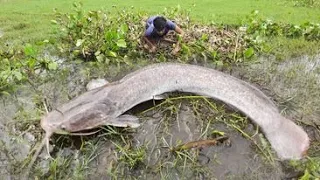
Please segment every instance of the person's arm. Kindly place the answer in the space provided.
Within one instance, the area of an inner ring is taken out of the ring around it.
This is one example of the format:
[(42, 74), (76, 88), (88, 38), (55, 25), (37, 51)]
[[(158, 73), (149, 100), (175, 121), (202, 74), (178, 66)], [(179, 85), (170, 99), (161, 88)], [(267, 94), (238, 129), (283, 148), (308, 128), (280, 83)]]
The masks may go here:
[(175, 54), (173, 55), (177, 54), (180, 49), (180, 42), (184, 35), (184, 31), (178, 26), (176, 25), (174, 30), (178, 33), (178, 40), (176, 46), (172, 52), (172, 54)]
[(184, 36), (184, 32), (180, 27), (176, 25), (175, 30), (175, 31), (181, 35), (182, 36)]
[(147, 43), (149, 47), (151, 52), (155, 52), (156, 48), (156, 45), (152, 43), (152, 40), (151, 42), (147, 36), (142, 37), (144, 38), (144, 39)]
[(156, 45), (149, 39), (152, 34), (152, 33), (154, 29), (152, 25), (150, 25), (146, 30), (144, 34), (143, 38), (147, 43), (150, 49), (148, 49), (152, 52), (155, 52), (156, 50)]

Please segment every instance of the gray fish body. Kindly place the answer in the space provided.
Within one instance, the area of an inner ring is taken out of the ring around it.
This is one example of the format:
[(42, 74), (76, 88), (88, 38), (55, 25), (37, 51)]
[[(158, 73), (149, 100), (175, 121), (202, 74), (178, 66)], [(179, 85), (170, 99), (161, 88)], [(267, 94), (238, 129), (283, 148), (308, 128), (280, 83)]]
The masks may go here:
[[(168, 63), (162, 63), (149, 66), (129, 74), (117, 82), (111, 83), (100, 88), (97, 88), (85, 93), (61, 107), (58, 112), (50, 112), (47, 117), (42, 120), (42, 127), (47, 131), (55, 131), (50, 129), (58, 125), (69, 131), (81, 130), (92, 128), (98, 125), (131, 126), (136, 128), (137, 124), (132, 116), (123, 115), (123, 113), (140, 103), (151, 99), (164, 93), (175, 91), (188, 92), (209, 97), (220, 100), (234, 107), (239, 110), (247, 116), (255, 123), (260, 126), (269, 141), (281, 159), (297, 159), (301, 158), (309, 146), (309, 139), (303, 129), (281, 115), (273, 102), (268, 97), (255, 87), (241, 80), (221, 72), (208, 68), (192, 65)], [(53, 124), (50, 125), (49, 119)]]

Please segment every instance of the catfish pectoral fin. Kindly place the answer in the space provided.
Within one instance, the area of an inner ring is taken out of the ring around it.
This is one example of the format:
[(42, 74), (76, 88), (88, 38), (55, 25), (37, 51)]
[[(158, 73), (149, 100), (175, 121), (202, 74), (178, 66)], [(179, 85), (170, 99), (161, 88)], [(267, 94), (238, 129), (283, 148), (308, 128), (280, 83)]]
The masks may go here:
[(119, 127), (127, 127), (136, 128), (140, 126), (139, 119), (138, 117), (131, 115), (129, 115), (125, 114), (127, 115), (122, 115), (114, 119), (106, 121), (105, 124), (105, 125), (109, 125)]

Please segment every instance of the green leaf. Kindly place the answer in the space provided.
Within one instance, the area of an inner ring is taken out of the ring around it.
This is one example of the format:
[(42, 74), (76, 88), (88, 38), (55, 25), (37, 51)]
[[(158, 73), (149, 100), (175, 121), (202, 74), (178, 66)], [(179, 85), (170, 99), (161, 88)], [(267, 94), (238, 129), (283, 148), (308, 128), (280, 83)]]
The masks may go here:
[(303, 176), (300, 178), (298, 179), (301, 180), (309, 180), (310, 178), (310, 174), (308, 170), (309, 169), (306, 169)]
[(56, 24), (58, 24), (56, 20), (51, 20), (51, 23)]
[(217, 60), (219, 61), (215, 61), (216, 65), (220, 67), (224, 65), (223, 61)]
[(35, 56), (36, 55), (36, 51), (34, 47), (30, 44), (27, 44), (24, 49), (24, 53), (28, 56)]
[(51, 70), (56, 70), (58, 66), (57, 62), (50, 62), (48, 65), (48, 69)]
[(32, 58), (30, 59), (28, 59), (28, 63), (27, 63), (29, 68), (34, 68), (36, 63), (36, 59)]
[(203, 41), (208, 41), (209, 37), (208, 34), (202, 34), (201, 39)]
[(117, 53), (112, 51), (108, 51), (107, 54), (107, 56), (116, 57), (117, 57)]
[(99, 50), (95, 52), (94, 55), (97, 56), (101, 54), (101, 51)]
[(129, 29), (127, 24), (122, 24), (120, 28), (120, 29), (123, 34), (127, 33)]
[(126, 43), (124, 39), (119, 39), (116, 43), (118, 47), (126, 48), (127, 47)]
[(20, 81), (21, 80), (23, 76), (21, 72), (17, 71), (14, 71), (13, 73), (16, 79)]
[(81, 44), (86, 40), (78, 39), (76, 43), (77, 48), (78, 47), (82, 45)]
[(103, 62), (105, 58), (106, 57), (102, 54), (98, 54), (100, 55), (96, 55), (96, 58), (98, 62)]
[(225, 134), (225, 132), (216, 130), (213, 130), (211, 134), (214, 134), (212, 135), (217, 134), (221, 136), (224, 136)]
[(0, 95), (1, 94), (7, 96), (11, 96), (9, 95), (11, 94), (6, 91), (1, 91)]
[(105, 32), (105, 39), (107, 42), (111, 42), (112, 40), (116, 39), (117, 35), (117, 32), (113, 30), (108, 30), (110, 31)]
[(254, 54), (254, 49), (251, 47), (249, 48), (244, 52), (245, 58), (251, 58)]

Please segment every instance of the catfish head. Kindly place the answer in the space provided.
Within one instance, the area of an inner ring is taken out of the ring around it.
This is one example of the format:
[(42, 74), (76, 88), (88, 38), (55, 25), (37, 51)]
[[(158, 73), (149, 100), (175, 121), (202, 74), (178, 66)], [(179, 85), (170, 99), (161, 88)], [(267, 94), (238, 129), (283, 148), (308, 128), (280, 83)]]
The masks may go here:
[[(80, 132), (78, 131), (93, 129), (105, 125), (110, 125), (118, 127), (138, 127), (139, 125), (138, 118), (130, 115), (120, 115), (121, 110), (117, 107), (117, 103), (113, 103), (109, 100), (103, 99), (102, 100), (98, 100), (87, 103), (78, 104), (77, 106), (67, 109), (63, 107), (62, 110), (56, 109), (46, 115), (41, 121), (41, 125), (44, 130), (48, 133), (67, 134), (71, 134), (77, 135), (73, 132)], [(79, 135), (85, 135), (80, 133)]]

